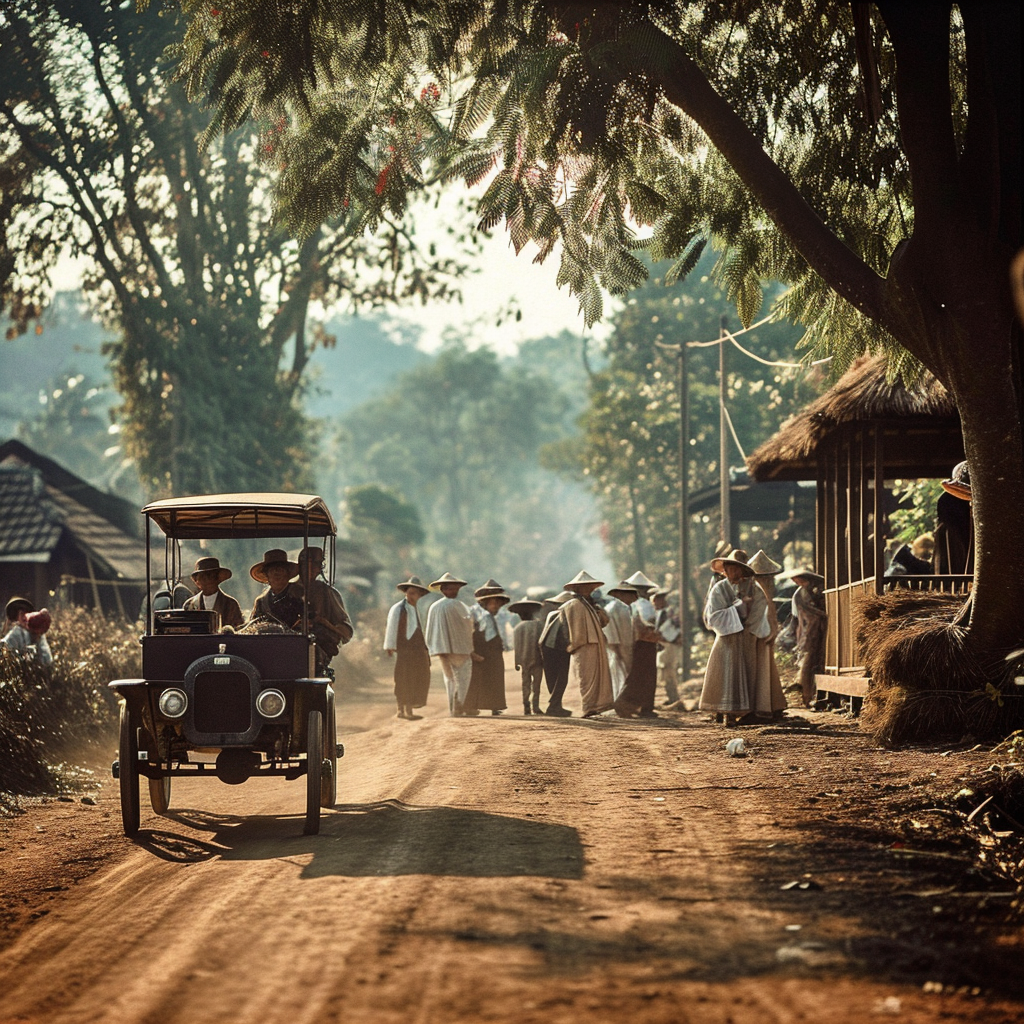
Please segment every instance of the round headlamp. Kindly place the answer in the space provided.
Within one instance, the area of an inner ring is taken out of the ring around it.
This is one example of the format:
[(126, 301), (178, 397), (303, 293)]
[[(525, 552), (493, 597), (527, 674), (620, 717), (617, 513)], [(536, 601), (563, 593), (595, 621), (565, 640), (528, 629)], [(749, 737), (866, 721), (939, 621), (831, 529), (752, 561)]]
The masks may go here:
[(286, 706), (285, 694), (276, 689), (265, 689), (257, 696), (256, 703), (257, 710), (264, 718), (276, 718), (283, 714)]
[(180, 718), (186, 711), (188, 704), (186, 693), (178, 688), (171, 688), (162, 692), (158, 701), (159, 711), (166, 717), (174, 719)]

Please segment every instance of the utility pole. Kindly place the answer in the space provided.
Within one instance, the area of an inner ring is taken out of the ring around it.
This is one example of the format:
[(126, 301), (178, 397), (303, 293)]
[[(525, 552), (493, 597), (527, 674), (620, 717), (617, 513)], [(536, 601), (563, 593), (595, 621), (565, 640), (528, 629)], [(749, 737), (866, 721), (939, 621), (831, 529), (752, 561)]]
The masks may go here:
[(726, 340), (727, 317), (723, 314), (720, 321), (719, 367), (720, 387), (720, 491), (721, 537), (731, 548), (732, 544), (731, 531), (729, 458), (727, 410)]
[(679, 438), (679, 474), (680, 486), (679, 509), (679, 527), (678, 604), (681, 633), (680, 669), (682, 682), (688, 681), (692, 630), (690, 626), (688, 608), (689, 519), (687, 495), (688, 488), (689, 409), (686, 358), (686, 344), (681, 342), (678, 348), (678, 385), (680, 409)]

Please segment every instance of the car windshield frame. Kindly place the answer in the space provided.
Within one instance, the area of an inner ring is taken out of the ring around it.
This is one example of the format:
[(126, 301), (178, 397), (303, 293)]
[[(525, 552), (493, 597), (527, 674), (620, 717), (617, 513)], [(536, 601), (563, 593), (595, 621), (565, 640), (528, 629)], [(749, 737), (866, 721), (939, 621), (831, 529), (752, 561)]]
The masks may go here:
[[(336, 524), (323, 498), (313, 494), (251, 492), (188, 496), (156, 500), (140, 509), (146, 520), (146, 633), (153, 633), (152, 582), (152, 523), (156, 524), (165, 537), (164, 578), (173, 584), (182, 574), (180, 540), (197, 540), (272, 538), (301, 538), (303, 548), (308, 547), (310, 538), (323, 538), (329, 583), (334, 581)], [(308, 597), (303, 595), (303, 632), (308, 632)]]

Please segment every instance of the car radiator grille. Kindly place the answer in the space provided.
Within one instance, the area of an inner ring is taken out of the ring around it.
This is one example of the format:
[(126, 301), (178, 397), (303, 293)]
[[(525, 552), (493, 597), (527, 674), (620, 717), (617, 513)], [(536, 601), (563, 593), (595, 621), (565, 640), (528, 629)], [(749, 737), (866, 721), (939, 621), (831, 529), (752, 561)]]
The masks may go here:
[(228, 671), (216, 672), (199, 672), (195, 678), (194, 701), (194, 724), (197, 731), (204, 733), (244, 733), (250, 728), (252, 712), (249, 677), (244, 673)]

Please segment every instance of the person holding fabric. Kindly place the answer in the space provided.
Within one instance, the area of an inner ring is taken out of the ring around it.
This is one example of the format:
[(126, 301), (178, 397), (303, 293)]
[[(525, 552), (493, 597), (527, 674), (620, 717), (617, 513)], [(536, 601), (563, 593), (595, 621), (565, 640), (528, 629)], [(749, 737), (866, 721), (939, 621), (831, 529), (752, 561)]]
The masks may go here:
[(442, 593), (442, 599), (435, 602), (428, 610), (426, 624), (426, 641), (429, 654), (439, 659), (447, 691), (450, 715), (456, 717), (465, 715), (463, 706), (470, 683), (473, 659), (480, 657), (474, 653), (474, 621), (468, 607), (458, 599), (458, 592), (467, 583), (447, 572), (429, 585), (429, 590)]
[(728, 557), (719, 557), (712, 560), (710, 566), (712, 572), (721, 573), (726, 577), (712, 587), (705, 609), (705, 620), (716, 636), (707, 664), (699, 705), (700, 709), (714, 712), (719, 721), (724, 720), (730, 728), (751, 711), (753, 686), (756, 676), (756, 640), (769, 634), (765, 593), (754, 581), (754, 572), (746, 562), (745, 553), (735, 548)]
[(605, 636), (603, 630), (608, 621), (606, 612), (591, 601), (590, 597), (603, 583), (582, 570), (575, 578), (563, 586), (574, 595), (560, 608), (559, 615), (568, 629), (568, 650), (570, 657), (570, 680), (579, 686), (582, 702), (582, 717), (592, 717), (612, 709), (614, 702)]
[(636, 602), (638, 595), (637, 589), (625, 580), (606, 591), (611, 598), (605, 603), (604, 608), (609, 620), (604, 629), (608, 653), (613, 699), (617, 699), (625, 686), (632, 663), (634, 638), (634, 627), (630, 606)]
[(757, 718), (781, 719), (788, 704), (783, 690), (775, 656), (775, 640), (780, 630), (775, 603), (775, 576), (782, 570), (782, 566), (771, 559), (763, 550), (759, 550), (749, 562), (757, 584), (765, 593), (769, 632), (766, 637), (758, 638), (756, 643), (757, 665), (752, 697), (752, 712)]
[(551, 696), (544, 714), (554, 717), (571, 717), (572, 711), (563, 707), (562, 702), (569, 678), (570, 658), (568, 651), (568, 628), (559, 613), (563, 604), (574, 596), (570, 591), (564, 590), (556, 596), (546, 599), (541, 609), (547, 612), (539, 640), (546, 686)]
[(207, 556), (197, 560), (191, 578), (200, 591), (184, 602), (183, 610), (211, 610), (217, 612), (221, 626), (227, 626), (236, 629), (244, 625), (244, 618), (238, 601), (220, 589), (220, 584), (233, 577), (231, 570), (221, 566), (217, 557)]
[(542, 608), (542, 603), (525, 597), (507, 606), (506, 610), (520, 619), (513, 629), (514, 668), (521, 672), (523, 708), (524, 715), (541, 714), (540, 700), (540, 689), (543, 672), (543, 662), (539, 642), (543, 624), (536, 616)]
[(45, 668), (52, 666), (53, 659), (51, 650), (45, 635), (52, 622), (50, 614), (45, 608), (37, 611), (28, 599), (21, 597), (13, 597), (7, 603), (5, 608), (8, 630), (0, 642), (4, 647), (23, 658)]
[(413, 709), (425, 706), (430, 684), (430, 658), (420, 621), (417, 605), (419, 600), (430, 592), (418, 576), (412, 576), (395, 586), (405, 595), (389, 609), (383, 646), (390, 657), (395, 657), (394, 680), (394, 693), (398, 708), (397, 717), (409, 720), (420, 720), (422, 716), (415, 714)]
[(500, 609), (511, 600), (509, 596), (503, 592), (485, 594), (477, 598), (480, 611), (474, 614), (475, 627), (473, 638), (475, 656), (472, 662), (470, 685), (463, 703), (466, 711), (490, 710), (493, 716), (499, 716), (507, 707), (504, 682), (504, 643), (496, 616)]

